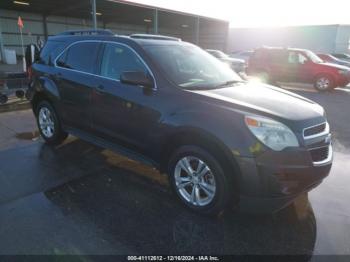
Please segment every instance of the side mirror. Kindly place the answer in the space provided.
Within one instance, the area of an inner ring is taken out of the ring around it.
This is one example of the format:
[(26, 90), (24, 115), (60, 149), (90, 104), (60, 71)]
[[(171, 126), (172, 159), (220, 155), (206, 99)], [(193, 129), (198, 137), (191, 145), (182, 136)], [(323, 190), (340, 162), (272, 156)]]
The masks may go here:
[(150, 76), (143, 72), (137, 71), (126, 71), (121, 73), (120, 80), (123, 83), (132, 85), (136, 85), (144, 87), (153, 88), (154, 86), (153, 80)]

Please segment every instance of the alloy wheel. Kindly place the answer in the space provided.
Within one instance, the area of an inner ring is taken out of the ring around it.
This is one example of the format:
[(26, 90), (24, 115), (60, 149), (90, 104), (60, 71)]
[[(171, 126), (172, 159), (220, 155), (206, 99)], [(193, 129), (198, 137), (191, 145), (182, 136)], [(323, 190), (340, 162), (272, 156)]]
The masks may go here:
[(330, 87), (331, 81), (326, 77), (321, 77), (319, 78), (318, 78), (316, 82), (316, 87), (317, 85), (318, 89), (322, 90), (326, 90)]
[(181, 197), (189, 204), (196, 206), (205, 206), (211, 203), (215, 196), (216, 190), (216, 186), (215, 177), (208, 165), (202, 160), (197, 157), (191, 156), (187, 156), (182, 158), (177, 162), (174, 172), (176, 188)]
[(53, 117), (51, 112), (48, 108), (44, 107), (41, 107), (39, 111), (38, 119), (39, 121), (40, 130), (41, 130), (45, 137), (50, 138), (54, 135), (54, 127), (55, 129)]

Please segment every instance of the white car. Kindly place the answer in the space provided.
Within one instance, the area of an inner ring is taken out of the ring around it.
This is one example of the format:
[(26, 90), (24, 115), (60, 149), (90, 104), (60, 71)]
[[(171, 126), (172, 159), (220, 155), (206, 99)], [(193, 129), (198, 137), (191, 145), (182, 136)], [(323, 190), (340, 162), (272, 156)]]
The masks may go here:
[(240, 59), (244, 60), (246, 64), (248, 62), (249, 58), (253, 53), (253, 51), (241, 51), (239, 52), (234, 52), (229, 55), (231, 58)]
[(207, 52), (221, 61), (227, 64), (237, 73), (241, 73), (245, 71), (245, 61), (242, 59), (232, 58), (223, 52), (219, 50), (210, 49), (206, 49)]

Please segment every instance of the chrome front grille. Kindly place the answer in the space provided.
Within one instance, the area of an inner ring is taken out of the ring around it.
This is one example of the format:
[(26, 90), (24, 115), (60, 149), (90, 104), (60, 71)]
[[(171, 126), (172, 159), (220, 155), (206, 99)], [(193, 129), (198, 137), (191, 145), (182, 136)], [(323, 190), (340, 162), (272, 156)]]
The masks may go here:
[(332, 160), (333, 154), (331, 142), (331, 136), (328, 123), (325, 122), (320, 124), (303, 129), (303, 135), (304, 139), (308, 146), (308, 150), (314, 166), (326, 164)]
[(303, 135), (304, 139), (309, 139), (311, 138), (320, 136), (325, 135), (329, 133), (329, 126), (327, 122), (325, 122), (320, 124), (306, 128), (303, 131)]
[(306, 137), (314, 135), (321, 133), (325, 130), (326, 126), (326, 123), (324, 123), (322, 124), (308, 128), (304, 130), (304, 137)]

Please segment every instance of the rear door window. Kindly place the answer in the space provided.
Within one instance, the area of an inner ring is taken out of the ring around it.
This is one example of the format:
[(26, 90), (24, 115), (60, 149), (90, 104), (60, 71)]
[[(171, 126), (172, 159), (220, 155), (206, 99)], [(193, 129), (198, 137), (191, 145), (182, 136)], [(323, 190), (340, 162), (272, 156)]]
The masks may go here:
[(82, 42), (74, 44), (70, 47), (58, 58), (56, 62), (57, 66), (78, 71), (88, 73), (93, 73), (96, 60), (96, 56), (98, 51), (99, 43), (97, 42)]

